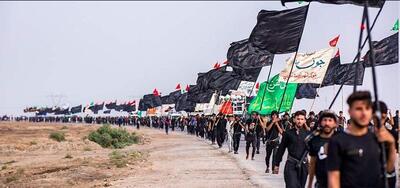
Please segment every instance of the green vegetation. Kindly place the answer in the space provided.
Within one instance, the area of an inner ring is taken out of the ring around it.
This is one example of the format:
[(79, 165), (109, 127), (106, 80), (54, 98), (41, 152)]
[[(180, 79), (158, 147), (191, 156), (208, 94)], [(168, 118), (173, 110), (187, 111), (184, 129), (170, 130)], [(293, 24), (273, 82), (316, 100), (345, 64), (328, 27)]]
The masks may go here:
[(110, 162), (118, 168), (121, 168), (127, 166), (127, 164), (131, 163), (135, 161), (144, 157), (146, 156), (141, 152), (137, 151), (135, 151), (128, 153), (123, 153), (119, 151), (115, 150), (109, 154)]
[(90, 133), (88, 137), (89, 140), (94, 142), (100, 145), (104, 148), (115, 148), (119, 149), (139, 142), (139, 137), (133, 132), (134, 133), (130, 133), (125, 129), (113, 128), (109, 125), (104, 125), (95, 131)]
[(53, 139), (54, 140), (59, 142), (64, 141), (65, 141), (65, 134), (62, 132), (52, 132), (51, 134), (50, 132), (49, 138)]
[(128, 162), (128, 161), (125, 154), (121, 154), (123, 153), (116, 151), (114, 151), (109, 155), (111, 163), (114, 165), (118, 168), (120, 168), (125, 167)]

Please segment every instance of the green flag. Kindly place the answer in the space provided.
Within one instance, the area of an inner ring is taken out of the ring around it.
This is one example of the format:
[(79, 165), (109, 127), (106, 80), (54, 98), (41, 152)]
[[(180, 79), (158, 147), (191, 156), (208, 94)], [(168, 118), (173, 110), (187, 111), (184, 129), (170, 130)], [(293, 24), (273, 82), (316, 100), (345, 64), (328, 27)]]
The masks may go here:
[[(255, 111), (263, 115), (269, 115), (273, 110), (277, 111), (281, 102), (285, 87), (286, 82), (279, 82), (279, 74), (271, 78), (268, 84), (265, 82), (262, 83), (256, 97), (252, 100), (249, 106), (248, 111), (250, 113)], [(285, 112), (289, 111), (292, 107), (296, 92), (297, 88), (297, 83), (288, 83), (288, 84), (284, 100), (281, 107), (280, 112)], [(264, 94), (264, 99), (262, 98)], [(261, 106), (261, 111), (260, 109)]]
[(399, 20), (398, 18), (394, 25), (392, 29), (394, 31), (399, 31)]

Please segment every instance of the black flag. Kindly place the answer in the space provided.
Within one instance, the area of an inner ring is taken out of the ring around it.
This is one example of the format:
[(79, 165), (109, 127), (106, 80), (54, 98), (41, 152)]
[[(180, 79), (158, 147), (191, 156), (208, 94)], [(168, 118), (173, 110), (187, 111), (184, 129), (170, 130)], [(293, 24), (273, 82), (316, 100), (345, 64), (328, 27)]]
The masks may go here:
[[(342, 4), (351, 4), (360, 6), (364, 6), (364, 3), (366, 0), (304, 0), (307, 2), (313, 2), (313, 1), (322, 3), (335, 4), (341, 5)], [(369, 7), (373, 7), (378, 8), (382, 7), (384, 4), (385, 0), (367, 0)], [(298, 2), (298, 0), (281, 0), (282, 5), (285, 6), (285, 3), (288, 2)]]
[(274, 54), (270, 53), (271, 52), (265, 51), (259, 52), (257, 53), (248, 46), (248, 39), (245, 39), (240, 41), (234, 42), (229, 45), (231, 45), (227, 53), (227, 57), (228, 63), (231, 67), (239, 69), (246, 69), (263, 68), (261, 67), (272, 65)]
[(52, 113), (52, 111), (53, 113), (52, 108), (44, 107), (45, 108), (40, 108), (36, 114), (37, 115), (47, 115), (47, 113)]
[(304, 98), (309, 99), (314, 99), (317, 95), (317, 89), (319, 86), (319, 84), (303, 83), (299, 83), (297, 88), (296, 95), (296, 99), (300, 99)]
[(233, 71), (241, 78), (239, 79), (243, 81), (256, 82), (258, 77), (260, 73), (262, 68), (251, 68), (247, 69), (233, 68)]
[(136, 104), (135, 102), (131, 102), (131, 101), (123, 105), (123, 111), (130, 112), (135, 111), (136, 109)]
[(199, 103), (209, 103), (214, 92), (214, 90), (210, 89), (205, 91), (201, 91), (197, 85), (191, 85), (188, 94), (187, 100), (192, 102)]
[(240, 82), (242, 79), (240, 75), (235, 73), (234, 71), (228, 71), (226, 70), (226, 66), (224, 66), (218, 69), (213, 69), (205, 73), (198, 73), (198, 78), (196, 82), (199, 90), (205, 92), (203, 91), (211, 90), (216, 91), (214, 90), (222, 91), (226, 93), (230, 90), (236, 90), (239, 86)]
[(181, 94), (181, 91), (179, 90), (172, 92), (168, 95), (164, 96), (161, 97), (162, 104), (175, 104), (176, 102), (179, 98)]
[[(398, 44), (398, 40), (399, 42), (398, 36), (398, 32), (396, 32), (396, 33), (379, 41), (375, 41), (373, 42), (375, 57), (375, 66), (388, 65), (398, 63), (398, 51), (399, 53)], [(364, 63), (365, 67), (371, 67), (371, 62), (370, 64), (369, 58), (370, 52), (368, 51), (366, 55), (364, 57)]]
[[(337, 85), (341, 85), (342, 83), (345, 85), (354, 85), (354, 78), (356, 70), (356, 65), (355, 63), (345, 64), (340, 64), (340, 56), (331, 59), (331, 61), (329, 65), (322, 84), (322, 87), (326, 86)], [(360, 64), (357, 71), (358, 71), (358, 76), (357, 85), (362, 85), (363, 81), (363, 77), (365, 69), (363, 65), (363, 62), (360, 62)]]
[(218, 90), (222, 92), (221, 94), (224, 95), (228, 94), (229, 90), (237, 90), (239, 86), (241, 81), (239, 76), (233, 72), (225, 71), (223, 74), (216, 79), (212, 81), (209, 85), (211, 89)]
[(94, 114), (98, 114), (98, 111), (103, 110), (104, 106), (104, 102), (100, 104), (96, 104), (92, 106), (88, 107), (88, 109), (90, 109)]
[(113, 102), (112, 102), (105, 104), (105, 107), (108, 109), (115, 109), (117, 105), (116, 102), (117, 101)]
[(358, 71), (358, 74), (357, 85), (362, 85), (365, 69), (361, 61), (359, 67), (358, 65), (358, 70), (356, 70), (356, 65), (355, 63), (345, 64), (340, 65), (340, 66), (337, 71), (336, 75), (335, 84), (339, 85), (343, 84), (346, 85), (354, 85), (354, 82), (355, 72)]
[(139, 103), (139, 108), (137, 108), (141, 111), (146, 111), (147, 109), (157, 107), (162, 105), (162, 102), (160, 96), (156, 96), (153, 94), (148, 94), (143, 96), (143, 100), (142, 98)]
[(56, 115), (68, 115), (69, 113), (69, 108), (65, 108), (65, 109), (58, 108), (54, 113)]
[(70, 112), (71, 114), (80, 113), (82, 110), (82, 105), (78, 105), (80, 106), (71, 107)]
[(188, 96), (188, 93), (185, 93), (181, 95), (178, 100), (176, 104), (175, 103), (175, 107), (176, 111), (180, 111), (193, 112), (195, 109), (196, 103), (192, 102), (187, 100)]
[(325, 75), (322, 85), (322, 87), (325, 86), (329, 86), (337, 84), (336, 82), (337, 78), (337, 74), (336, 74), (341, 64), (340, 60), (340, 56), (337, 56), (331, 59)]
[(121, 105), (115, 105), (114, 110), (120, 112), (124, 109), (124, 104), (119, 104)]
[(252, 32), (249, 38), (249, 46), (253, 51), (258, 52), (270, 52), (274, 54), (281, 54), (294, 52), (297, 50), (304, 27), (308, 10), (308, 6), (303, 6), (298, 8), (279, 11), (271, 11), (261, 10), (258, 14), (257, 19), (257, 23)]

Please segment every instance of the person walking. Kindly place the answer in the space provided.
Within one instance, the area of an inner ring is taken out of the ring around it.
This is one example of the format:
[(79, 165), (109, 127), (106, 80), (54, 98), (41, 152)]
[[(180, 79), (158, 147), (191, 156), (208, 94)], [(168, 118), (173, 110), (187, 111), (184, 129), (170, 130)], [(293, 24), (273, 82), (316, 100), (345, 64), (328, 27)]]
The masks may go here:
[(279, 174), (279, 164), (282, 160), (283, 155), (286, 149), (288, 150), (288, 157), (285, 165), (284, 172), (284, 180), (287, 188), (303, 188), (306, 183), (308, 172), (308, 162), (306, 156), (306, 145), (304, 141), (309, 133), (308, 128), (306, 124), (306, 113), (303, 111), (297, 111), (294, 116), (295, 126), (291, 130), (285, 131), (282, 137), (282, 141), (279, 146), (274, 164), (275, 164), (273, 172), (275, 174)]
[(313, 186), (314, 176), (316, 179), (314, 186), (316, 188), (328, 188), (328, 183), (326, 163), (328, 147), (328, 143), (330, 139), (334, 134), (337, 127), (337, 117), (335, 113), (331, 111), (327, 110), (321, 113), (318, 122), (319, 128), (313, 132), (312, 136), (307, 143), (310, 158), (309, 169), (308, 184), (307, 188), (312, 188)]
[(246, 148), (246, 161), (249, 157), (249, 154), (250, 144), (252, 148), (252, 152), (251, 159), (254, 160), (254, 158), (256, 147), (256, 126), (254, 122), (253, 122), (249, 124), (246, 124), (245, 132)]
[[(274, 159), (276, 154), (277, 149), (279, 145), (279, 139), (280, 139), (279, 135), (283, 133), (283, 131), (278, 112), (276, 111), (272, 111), (271, 115), (271, 119), (267, 124), (267, 128), (266, 126), (265, 131), (266, 137), (265, 135), (266, 141), (266, 155), (265, 159), (266, 167), (265, 173), (269, 173), (270, 171), (269, 167), (271, 155), (272, 155), (272, 159)], [(275, 160), (272, 160), (272, 164), (273, 162)], [(274, 164), (271, 165), (274, 166)]]
[(233, 124), (235, 119), (234, 118), (232, 115), (228, 115), (228, 120), (226, 124), (227, 139), (228, 151), (229, 153), (233, 151)]
[(240, 118), (240, 116), (235, 115), (235, 120), (233, 124), (233, 144), (234, 154), (238, 154), (238, 148), (239, 150), (240, 141), (242, 132), (242, 128), (244, 131), (245, 127), (242, 122)]
[[(328, 178), (328, 186), (333, 188), (342, 187), (384, 187), (384, 181), (387, 176), (384, 176), (382, 171), (383, 167), (382, 165), (386, 165), (386, 171), (387, 175), (395, 173), (395, 162), (396, 158), (394, 138), (384, 126), (379, 126), (376, 122), (374, 127), (375, 131), (373, 132), (369, 130), (370, 123), (373, 118), (373, 111), (371, 95), (369, 91), (358, 91), (351, 94), (347, 100), (351, 124), (344, 132), (341, 132), (332, 137), (329, 142), (327, 162)], [(386, 164), (382, 164), (381, 159), (381, 154), (380, 143), (385, 143), (387, 154)]]

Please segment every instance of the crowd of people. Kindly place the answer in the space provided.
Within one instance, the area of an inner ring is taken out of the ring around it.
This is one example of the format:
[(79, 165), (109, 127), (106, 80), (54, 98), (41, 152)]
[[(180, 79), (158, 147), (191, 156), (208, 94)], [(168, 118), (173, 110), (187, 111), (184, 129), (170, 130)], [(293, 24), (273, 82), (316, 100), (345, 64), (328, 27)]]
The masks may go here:
[[(238, 154), (242, 135), (244, 135), (245, 145), (245, 158), (254, 160), (255, 155), (260, 153), (261, 142), (265, 146), (266, 154), (265, 159), (266, 173), (278, 174), (280, 163), (286, 150), (289, 152), (283, 172), (286, 187), (290, 188), (315, 187), (321, 188), (326, 187), (385, 187), (385, 175), (390, 187), (395, 187), (396, 181), (395, 168), (396, 154), (398, 150), (399, 128), (399, 110), (393, 115), (384, 102), (379, 102), (380, 113), (376, 113), (377, 106), (372, 102), (370, 92), (359, 91), (352, 94), (347, 100), (349, 107), (348, 114), (351, 119), (347, 120), (341, 110), (338, 115), (334, 112), (329, 110), (322, 111), (317, 114), (303, 110), (298, 111), (292, 114), (286, 113), (280, 117), (278, 112), (274, 111), (268, 116), (260, 115), (253, 111), (249, 117), (219, 114), (207, 116), (203, 115), (167, 117), (142, 117), (130, 116), (110, 117), (73, 116), (67, 117), (11, 117), (4, 116), (0, 119), (4, 121), (10, 120), (19, 121), (99, 124), (114, 124), (120, 126), (134, 126), (138, 129), (142, 126), (164, 129), (167, 135), (169, 130), (175, 131), (177, 129), (207, 140), (213, 145), (217, 144), (219, 148), (226, 145), (230, 153)], [(382, 159), (382, 151), (386, 151), (386, 156)], [(377, 114), (381, 114), (381, 119), (378, 118)], [(384, 173), (382, 169), (387, 169)]]

